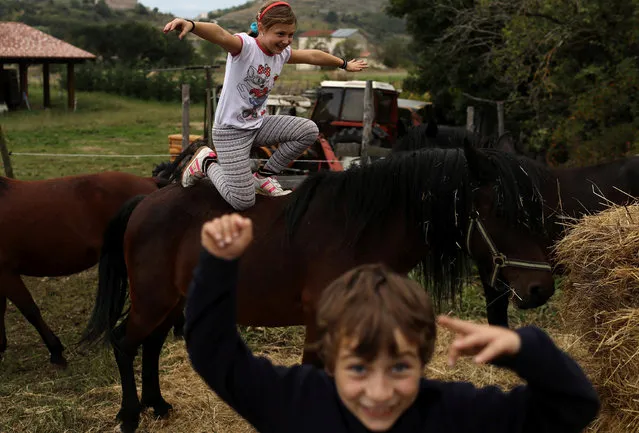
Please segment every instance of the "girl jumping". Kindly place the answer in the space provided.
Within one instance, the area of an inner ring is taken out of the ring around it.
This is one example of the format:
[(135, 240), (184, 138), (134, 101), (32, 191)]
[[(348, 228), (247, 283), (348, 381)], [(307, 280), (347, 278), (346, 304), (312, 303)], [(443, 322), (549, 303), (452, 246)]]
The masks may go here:
[[(199, 22), (177, 18), (164, 26), (164, 33), (176, 31), (181, 39), (190, 32), (225, 49), (228, 53), (223, 87), (216, 112), (212, 134), (216, 152), (205, 146), (199, 148), (183, 172), (181, 181), (184, 188), (193, 185), (196, 180), (208, 176), (226, 201), (237, 210), (244, 210), (254, 205), (256, 192), (268, 196), (279, 196), (288, 194), (274, 177), (304, 152), (317, 139), (318, 129), (313, 121), (300, 117), (280, 115), (266, 115), (266, 101), (285, 63), (297, 64), (302, 63), (320, 66), (335, 66), (350, 72), (359, 72), (367, 67), (366, 61), (353, 59), (349, 61), (315, 49), (292, 50), (291, 45), (297, 22), (290, 4), (282, 1), (271, 1), (263, 6), (257, 14), (257, 37), (251, 37), (247, 33), (231, 34), (216, 24)], [(280, 145), (264, 166), (256, 174), (251, 174), (250, 153), (252, 147), (270, 146), (274, 144)]]

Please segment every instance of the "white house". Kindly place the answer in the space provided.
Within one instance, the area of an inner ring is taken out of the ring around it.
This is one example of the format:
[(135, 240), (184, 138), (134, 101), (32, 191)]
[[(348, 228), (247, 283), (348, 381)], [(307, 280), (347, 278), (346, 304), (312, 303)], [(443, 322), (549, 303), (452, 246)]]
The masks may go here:
[[(357, 43), (357, 47), (360, 48), (360, 57), (369, 57), (368, 42), (362, 33), (358, 29), (346, 28), (347, 29), (329, 30), (310, 30), (303, 33), (298, 36), (298, 49), (319, 49), (326, 52), (333, 53), (337, 45), (347, 39), (353, 40)], [(318, 66), (302, 64), (296, 64), (296, 70), (318, 70)]]

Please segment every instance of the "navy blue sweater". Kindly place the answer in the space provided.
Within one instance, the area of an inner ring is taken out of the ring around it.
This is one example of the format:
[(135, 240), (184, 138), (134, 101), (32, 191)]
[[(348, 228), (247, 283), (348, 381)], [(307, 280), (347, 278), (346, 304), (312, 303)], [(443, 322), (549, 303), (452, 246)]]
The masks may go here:
[[(266, 358), (254, 356), (238, 334), (236, 324), (236, 303), (237, 261), (225, 261), (202, 251), (189, 291), (186, 309), (186, 344), (193, 367), (214, 391), (261, 433), (339, 433), (368, 431), (343, 405), (336, 391), (334, 380), (322, 370), (308, 365), (289, 367), (275, 366)], [(521, 350), (515, 357), (501, 358), (499, 365), (514, 371), (528, 383), (505, 392), (496, 387), (477, 388), (473, 384), (422, 379), (417, 400), (398, 420), (389, 432), (434, 433), (454, 432), (519, 433), (574, 433), (581, 432), (597, 414), (599, 407), (597, 394), (577, 364), (557, 347), (545, 333), (533, 326), (517, 330), (522, 340)]]

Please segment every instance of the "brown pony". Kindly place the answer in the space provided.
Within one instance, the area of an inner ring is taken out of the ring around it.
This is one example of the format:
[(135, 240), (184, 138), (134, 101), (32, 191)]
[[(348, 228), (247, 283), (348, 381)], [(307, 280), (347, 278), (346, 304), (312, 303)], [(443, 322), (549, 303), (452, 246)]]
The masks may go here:
[[(553, 292), (553, 281), (544, 254), (531, 230), (542, 226), (541, 209), (536, 197), (535, 180), (527, 178), (521, 182), (504, 182), (516, 178), (490, 170), (482, 154), (468, 147), (463, 150), (433, 150), (394, 155), (382, 161), (341, 172), (323, 172), (312, 175), (292, 194), (278, 198), (258, 198), (255, 206), (243, 213), (254, 221), (255, 240), (241, 259), (238, 287), (238, 319), (241, 324), (260, 326), (306, 325), (306, 342), (316, 340), (315, 309), (318, 296), (329, 282), (347, 270), (362, 263), (383, 262), (404, 274), (417, 266), (435, 299), (451, 298), (458, 294), (469, 271), (469, 249), (479, 265), (505, 273), (520, 297), (535, 302), (545, 301)], [(160, 349), (173, 322), (181, 313), (190, 280), (200, 249), (200, 228), (207, 219), (233, 211), (208, 180), (189, 188), (173, 185), (127, 203), (106, 230), (99, 270), (99, 283), (94, 310), (84, 335), (85, 343), (105, 338), (113, 344), (122, 384), (122, 407), (118, 414), (124, 433), (136, 430), (142, 407), (153, 407), (157, 416), (166, 415), (171, 407), (161, 396), (158, 373)], [(133, 365), (138, 346), (142, 345), (142, 394), (140, 402), (136, 389)], [(510, 256), (523, 260), (521, 268), (497, 262)], [(305, 350), (302, 362), (317, 362), (314, 352)], [(122, 312), (128, 293), (131, 302), (127, 313)]]
[(160, 179), (146, 178), (124, 173), (106, 172), (104, 173), (65, 177), (38, 181), (23, 181), (0, 177), (0, 359), (6, 350), (7, 342), (4, 319), (7, 298), (13, 303), (40, 334), (50, 353), (50, 363), (66, 367), (66, 361), (62, 353), (64, 349), (59, 339), (44, 321), (37, 306), (20, 276), (61, 276), (80, 272), (96, 264), (103, 239), (103, 233), (109, 221), (127, 200), (136, 195), (151, 193), (167, 182)]

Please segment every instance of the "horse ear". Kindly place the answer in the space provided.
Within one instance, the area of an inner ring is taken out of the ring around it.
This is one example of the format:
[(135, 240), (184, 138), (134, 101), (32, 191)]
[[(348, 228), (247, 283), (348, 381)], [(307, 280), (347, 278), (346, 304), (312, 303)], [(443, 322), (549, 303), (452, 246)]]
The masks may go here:
[(499, 137), (495, 146), (495, 149), (511, 154), (516, 154), (517, 152), (513, 137), (510, 132), (506, 132)]
[(498, 176), (490, 159), (479, 149), (474, 148), (471, 143), (467, 138), (464, 138), (464, 152), (471, 176), (482, 184), (497, 181)]

